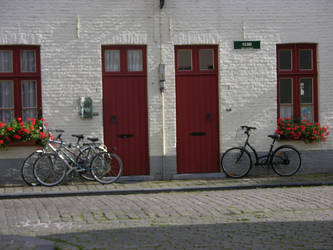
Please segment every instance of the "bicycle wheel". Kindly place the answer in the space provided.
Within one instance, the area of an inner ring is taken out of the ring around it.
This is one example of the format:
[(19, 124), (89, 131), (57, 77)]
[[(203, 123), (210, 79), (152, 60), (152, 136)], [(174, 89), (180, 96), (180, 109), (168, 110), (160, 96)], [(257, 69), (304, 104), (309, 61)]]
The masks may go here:
[(122, 173), (123, 168), (123, 164), (120, 158), (116, 154), (108, 152), (101, 152), (95, 156), (91, 163), (91, 172), (94, 178), (99, 182), (103, 184), (109, 184), (117, 181), (121, 175)]
[(272, 155), (272, 157), (270, 163), (273, 169), (278, 175), (283, 176), (291, 176), (295, 174), (300, 168), (301, 164), (301, 158), (300, 154), (298, 150), (292, 146), (287, 145), (283, 145), (275, 150)]
[(76, 160), (77, 163), (82, 167), (82, 171), (79, 172), (79, 175), (84, 179), (90, 181), (95, 180), (95, 179), (92, 175), (90, 169), (90, 165), (92, 160), (96, 154), (103, 151), (101, 148), (97, 147), (91, 147), (89, 146), (87, 147), (81, 151)]
[(54, 186), (58, 184), (64, 179), (66, 172), (66, 166), (63, 161), (57, 154), (53, 153), (45, 153), (35, 162), (34, 167), (34, 174), (39, 183), (46, 186)]
[(30, 154), (24, 161), (21, 168), (21, 175), (23, 180), (27, 185), (34, 186), (40, 185), (40, 184), (35, 177), (33, 171), (33, 166), (36, 160), (39, 158), (43, 151), (41, 150), (37, 150)]
[(222, 156), (221, 159), (221, 167), (224, 173), (229, 177), (236, 178), (240, 178), (246, 175), (250, 170), (252, 166), (252, 160), (250, 155), (248, 151), (242, 148), (238, 147), (228, 149)]

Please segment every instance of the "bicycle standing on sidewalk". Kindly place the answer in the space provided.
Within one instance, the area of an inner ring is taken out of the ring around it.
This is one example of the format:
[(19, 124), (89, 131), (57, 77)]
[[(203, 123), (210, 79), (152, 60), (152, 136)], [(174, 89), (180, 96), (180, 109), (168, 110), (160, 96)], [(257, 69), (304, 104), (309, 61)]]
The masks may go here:
[(247, 136), (243, 146), (237, 147), (233, 147), (224, 152), (221, 158), (221, 168), (224, 173), (229, 177), (236, 178), (240, 178), (248, 174), (251, 169), (253, 165), (253, 157), (250, 153), (249, 150), (253, 152), (254, 158), (254, 166), (267, 166), (272, 167), (275, 173), (281, 176), (292, 176), (300, 169), (301, 165), (301, 154), (294, 146), (290, 145), (284, 145), (277, 147), (279, 148), (274, 149), (274, 145), (276, 141), (280, 139), (280, 135), (276, 134), (272, 135), (267, 135), (273, 140), (268, 152), (261, 156), (259, 156), (257, 152), (253, 146), (249, 143), (250, 133), (251, 131), (256, 129), (255, 127), (245, 126), (241, 126), (241, 128)]

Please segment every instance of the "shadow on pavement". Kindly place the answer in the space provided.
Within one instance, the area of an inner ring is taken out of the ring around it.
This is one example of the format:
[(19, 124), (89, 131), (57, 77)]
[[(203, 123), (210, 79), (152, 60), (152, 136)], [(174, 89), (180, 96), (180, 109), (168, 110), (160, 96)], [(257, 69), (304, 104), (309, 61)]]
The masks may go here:
[(263, 222), (253, 223), (245, 221), (241, 221), (236, 223), (214, 224), (180, 225), (176, 225), (154, 224), (150, 227), (144, 227), (91, 231), (77, 233), (55, 234), (42, 238), (56, 242), (57, 249), (222, 249), (226, 248), (231, 249), (333, 249), (333, 221), (286, 222)]

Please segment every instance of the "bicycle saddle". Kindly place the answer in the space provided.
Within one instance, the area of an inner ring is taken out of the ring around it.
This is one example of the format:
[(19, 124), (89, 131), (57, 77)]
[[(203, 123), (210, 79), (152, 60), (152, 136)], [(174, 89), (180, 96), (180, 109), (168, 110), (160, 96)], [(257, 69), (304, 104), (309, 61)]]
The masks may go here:
[(97, 142), (99, 139), (96, 137), (88, 137), (87, 139), (91, 141), (92, 142)]
[(275, 140), (279, 140), (280, 139), (280, 135), (279, 134), (275, 134), (273, 135), (269, 135), (267, 136)]
[(72, 134), (72, 136), (78, 138), (79, 139), (83, 139), (84, 137), (84, 135), (82, 134)]
[(249, 131), (249, 130), (253, 129), (254, 131), (256, 128), (257, 127), (252, 127), (244, 125), (243, 126), (242, 124), (241, 129), (245, 129)]

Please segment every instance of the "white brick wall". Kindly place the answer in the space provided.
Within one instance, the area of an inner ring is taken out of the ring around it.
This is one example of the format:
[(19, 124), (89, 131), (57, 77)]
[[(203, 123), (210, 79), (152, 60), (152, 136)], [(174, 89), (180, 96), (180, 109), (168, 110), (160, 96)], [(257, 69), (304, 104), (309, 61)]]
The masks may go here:
[[(324, 125), (333, 126), (333, 90), (331, 65), (333, 60), (333, 0), (296, 0), (292, 1), (258, 0), (207, 0), (203, 1), (185, 0), (166, 0), (164, 8), (160, 13), (158, 0), (78, 0), (74, 1), (62, 0), (0, 0), (0, 44), (35, 44), (41, 46), (42, 92), (43, 112), (51, 127), (64, 128), (68, 135), (81, 132), (103, 138), (103, 127), (101, 57), (101, 46), (112, 44), (147, 44), (148, 70), (149, 148), (151, 157), (162, 155), (162, 111), (158, 80), (158, 63), (166, 63), (166, 84), (165, 101), (166, 123), (166, 150), (168, 156), (176, 156), (176, 134), (174, 46), (182, 44), (219, 44), (220, 146), (221, 152), (234, 143), (235, 127), (244, 124), (258, 126), (256, 145), (260, 151), (267, 148), (269, 141), (265, 135), (274, 132), (276, 120), (276, 43), (318, 42), (318, 71), (320, 122)], [(94, 110), (100, 114), (91, 120), (81, 120), (78, 115), (78, 100), (79, 96), (90, 96), (93, 100)], [(233, 50), (233, 40), (261, 40), (261, 50)], [(333, 149), (333, 137), (329, 136), (329, 141), (312, 146), (297, 142), (298, 147), (306, 149)], [(80, 20), (80, 35), (77, 39), (76, 29), (78, 15)], [(6, 157), (6, 153), (1, 152), (2, 157)], [(225, 110), (231, 108), (230, 112)]]

